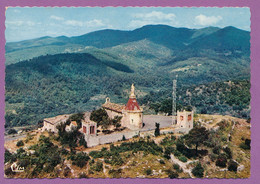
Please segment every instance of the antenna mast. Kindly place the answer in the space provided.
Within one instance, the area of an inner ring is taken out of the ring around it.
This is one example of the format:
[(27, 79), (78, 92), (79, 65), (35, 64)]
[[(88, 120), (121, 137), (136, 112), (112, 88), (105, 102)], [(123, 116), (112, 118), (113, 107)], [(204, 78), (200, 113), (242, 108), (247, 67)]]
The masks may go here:
[(177, 79), (178, 75), (176, 75), (176, 77), (173, 81), (173, 85), (172, 100), (173, 100), (172, 103), (172, 125), (175, 125), (176, 123), (176, 116), (177, 118), (176, 109), (176, 91)]

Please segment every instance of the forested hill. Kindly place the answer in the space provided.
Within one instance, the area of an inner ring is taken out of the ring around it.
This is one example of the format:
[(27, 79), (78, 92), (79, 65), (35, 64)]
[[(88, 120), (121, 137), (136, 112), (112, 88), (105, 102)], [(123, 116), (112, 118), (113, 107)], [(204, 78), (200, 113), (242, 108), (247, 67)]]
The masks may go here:
[[(227, 114), (242, 117), (249, 117), (250, 83), (250, 33), (233, 27), (220, 28), (210, 27), (199, 29), (176, 28), (163, 25), (148, 25), (132, 31), (108, 30), (102, 30), (75, 37), (47, 37), (6, 44), (6, 126), (14, 126), (30, 124), (35, 124), (41, 119), (61, 114), (75, 113), (99, 108), (108, 95), (115, 103), (126, 103), (128, 97), (131, 84), (135, 83), (138, 98), (141, 104), (145, 105), (146, 112), (159, 111), (166, 113), (171, 106), (169, 100), (172, 90), (172, 81), (178, 74), (178, 86), (179, 104), (183, 106), (191, 105), (198, 110), (197, 113), (205, 112), (205, 107), (208, 113)], [(231, 89), (223, 82), (236, 81), (240, 91)], [(205, 84), (206, 88), (201, 88), (206, 94), (202, 96), (194, 90), (187, 91)], [(214, 95), (219, 97), (216, 102)], [(206, 103), (200, 102), (202, 98)], [(187, 95), (191, 93), (195, 94), (191, 96)], [(236, 105), (232, 106), (233, 100)]]
[[(74, 113), (99, 108), (107, 96), (111, 97), (113, 102), (126, 103), (129, 93), (130, 85), (135, 82), (138, 98), (140, 102), (148, 107), (154, 108), (154, 103), (163, 103), (163, 100), (169, 98), (171, 94), (172, 84), (172, 80), (178, 72), (179, 76), (178, 83), (178, 90), (182, 99), (186, 99), (186, 89), (191, 85), (204, 83), (206, 85), (205, 81), (225, 80), (223, 79), (236, 78), (239, 80), (248, 79), (249, 73), (246, 67), (240, 65), (240, 71), (244, 70), (244, 75), (237, 75), (235, 71), (238, 66), (232, 68), (233, 62), (222, 64), (221, 69), (218, 68), (220, 64), (214, 62), (207, 64), (206, 60), (196, 58), (174, 64), (170, 66), (159, 66), (155, 63), (150, 63), (149, 67), (139, 67), (141, 63), (124, 62), (124, 60), (120, 60), (115, 56), (105, 57), (104, 53), (92, 52), (96, 56), (86, 53), (62, 54), (43, 56), (14, 64), (8, 65), (6, 69), (6, 126), (13, 126), (30, 124), (34, 124), (44, 118), (54, 116), (60, 114)], [(208, 109), (207, 113), (226, 113), (239, 116), (237, 111), (226, 112), (231, 108), (224, 108), (226, 104), (221, 98), (219, 103), (211, 104), (212, 107)], [(248, 109), (248, 96), (243, 96), (241, 100), (242, 108)], [(214, 103), (213, 95), (203, 96), (204, 100), (209, 101)], [(196, 99), (196, 94), (192, 100), (195, 108), (200, 97)], [(220, 104), (224, 104), (221, 111), (214, 107)], [(219, 90), (220, 86), (211, 85), (211, 89)], [(244, 91), (245, 95), (250, 95), (248, 86)], [(201, 104), (198, 108), (198, 114), (204, 109)], [(187, 99), (180, 102), (185, 106), (187, 105)], [(159, 94), (160, 99), (156, 93), (166, 91), (164, 95)], [(218, 75), (211, 71), (219, 71)], [(171, 68), (176, 68), (174, 73)], [(246, 98), (246, 103), (242, 102)], [(165, 109), (161, 112), (167, 112)], [(232, 106), (232, 103), (227, 106)], [(246, 114), (249, 111), (245, 110)], [(240, 97), (238, 94), (238, 101)], [(222, 76), (219, 78), (215, 77)]]

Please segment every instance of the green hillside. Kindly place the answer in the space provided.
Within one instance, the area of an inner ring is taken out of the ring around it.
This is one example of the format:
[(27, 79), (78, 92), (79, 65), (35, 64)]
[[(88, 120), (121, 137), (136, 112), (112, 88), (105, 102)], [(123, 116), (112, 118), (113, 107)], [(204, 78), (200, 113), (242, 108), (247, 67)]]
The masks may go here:
[[(141, 104), (145, 105), (146, 112), (159, 111), (169, 113), (171, 106), (172, 81), (178, 74), (178, 106), (192, 106), (202, 113), (206, 107), (207, 113), (218, 114), (227, 114), (239, 117), (249, 117), (250, 86), (249, 82), (250, 76), (250, 57), (249, 32), (232, 27), (220, 28), (211, 27), (200, 29), (174, 28), (169, 26), (159, 25), (150, 25), (131, 31), (103, 30), (76, 37), (47, 37), (6, 44), (6, 126), (13, 126), (33, 124), (44, 118), (66, 113), (73, 113), (90, 110), (100, 107), (108, 95), (113, 101), (119, 103), (126, 103), (128, 98), (130, 85), (135, 82), (138, 98)], [(236, 89), (230, 88), (224, 81), (234, 81)], [(202, 88), (203, 94), (197, 94), (196, 88)]]
[[(167, 99), (171, 93), (173, 75), (179, 74), (178, 89), (181, 103), (185, 106), (187, 105), (185, 89), (190, 86), (208, 81), (222, 80), (224, 77), (239, 78), (238, 74), (230, 72), (237, 68), (227, 65), (223, 65), (221, 69), (216, 68), (218, 63), (212, 61), (213, 65), (207, 65), (207, 59), (198, 69), (197, 60), (191, 59), (192, 61), (179, 62), (172, 66), (182, 69), (189, 66), (189, 69), (172, 72), (171, 67), (159, 66), (151, 62), (149, 67), (143, 67), (138, 69), (137, 64), (140, 60), (136, 60), (136, 63), (131, 63), (135, 60), (127, 60), (130, 62), (124, 62), (124, 60), (120, 60), (114, 55), (107, 55), (103, 52), (94, 51), (95, 56), (86, 53), (78, 54), (63, 54), (43, 56), (27, 61), (20, 62), (6, 66), (6, 126), (13, 126), (30, 124), (34, 124), (43, 118), (68, 113), (74, 113), (98, 108), (104, 101), (106, 96), (110, 96), (114, 102), (122, 103), (126, 103), (129, 94), (129, 90), (131, 83), (135, 83), (137, 90), (138, 99), (140, 99), (140, 103), (150, 107), (150, 103), (162, 103), (163, 99)], [(213, 108), (208, 108), (207, 113), (211, 113), (230, 114), (240, 116), (236, 111), (229, 111), (233, 104), (221, 111), (215, 108), (219, 104), (211, 104)], [(212, 101), (213, 97), (209, 95), (195, 96), (192, 99), (192, 105), (201, 111), (203, 107), (203, 103), (198, 106), (198, 100), (204, 97), (206, 101)], [(247, 113), (249, 98), (250, 100), (249, 88), (242, 88), (245, 90), (246, 100), (243, 104), (242, 108)], [(239, 73), (241, 78), (248, 78), (250, 72), (245, 69), (245, 74)], [(218, 71), (226, 76), (218, 75), (212, 71)], [(220, 87), (211, 85), (211, 89), (217, 89)], [(222, 98), (220, 103), (225, 103)], [(144, 100), (149, 97), (149, 101)], [(163, 96), (159, 93), (165, 93)], [(160, 97), (158, 100), (158, 93)]]

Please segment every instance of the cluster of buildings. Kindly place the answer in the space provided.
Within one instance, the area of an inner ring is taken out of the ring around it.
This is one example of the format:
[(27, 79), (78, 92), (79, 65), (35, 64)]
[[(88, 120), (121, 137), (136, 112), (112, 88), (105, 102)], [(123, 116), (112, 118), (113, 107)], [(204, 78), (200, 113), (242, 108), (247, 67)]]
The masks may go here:
[[(120, 122), (122, 127), (124, 127), (129, 131), (125, 132), (116, 132), (112, 135), (97, 135), (97, 123), (91, 120), (90, 119), (90, 112), (86, 112), (84, 115), (84, 118), (81, 123), (82, 123), (81, 127), (79, 130), (85, 135), (85, 139), (89, 147), (101, 144), (109, 143), (119, 141), (117, 140), (122, 140), (122, 134), (127, 139), (137, 135), (142, 131), (144, 125), (143, 118), (143, 110), (138, 104), (135, 93), (135, 88), (132, 83), (129, 99), (126, 105), (117, 104), (110, 101), (110, 98), (107, 97), (105, 103), (101, 106), (106, 111), (108, 115), (111, 119), (117, 116), (122, 117)], [(173, 132), (177, 132), (188, 133), (193, 127), (193, 111), (177, 111), (177, 118), (175, 117), (177, 120), (172, 127), (176, 130)], [(50, 131), (56, 133), (58, 133), (57, 125), (62, 123), (66, 123), (69, 119), (70, 115), (66, 114), (67, 115), (62, 115), (50, 118), (43, 119), (44, 124), (41, 131)], [(66, 126), (66, 131), (70, 131), (78, 126), (76, 121), (71, 121), (71, 123)]]

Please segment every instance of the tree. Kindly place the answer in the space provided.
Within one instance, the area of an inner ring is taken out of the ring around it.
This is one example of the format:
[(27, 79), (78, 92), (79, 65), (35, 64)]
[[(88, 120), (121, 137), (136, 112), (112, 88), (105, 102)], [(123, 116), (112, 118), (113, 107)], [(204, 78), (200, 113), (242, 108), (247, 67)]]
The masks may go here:
[(77, 155), (73, 155), (71, 156), (72, 164), (75, 165), (76, 165), (81, 168), (85, 166), (88, 160), (90, 159), (88, 155), (84, 152), (80, 152), (80, 153), (75, 154)]
[(232, 152), (230, 148), (228, 147), (224, 148), (223, 150), (225, 153), (228, 159), (231, 159), (232, 157)]
[(5, 150), (4, 159), (4, 163), (9, 162), (10, 160), (11, 163), (15, 161), (16, 161), (15, 153), (13, 156), (13, 154), (8, 151), (10, 150)]
[(77, 128), (80, 129), (82, 125), (81, 122), (82, 119), (83, 121), (84, 117), (84, 113), (78, 113), (74, 114), (69, 117), (69, 121), (67, 122), (72, 121), (76, 121), (77, 123)]
[(10, 129), (8, 132), (8, 134), (17, 134), (17, 131), (14, 129)]
[(209, 133), (207, 129), (206, 131), (206, 128), (201, 126), (198, 126), (194, 127), (191, 131), (190, 129), (189, 135), (188, 133), (185, 137), (185, 141), (186, 139), (187, 144), (195, 145), (196, 151), (196, 155), (198, 155), (198, 148), (200, 144), (204, 144), (204, 143), (208, 138)]
[(235, 161), (231, 160), (228, 165), (228, 169), (229, 171), (233, 171), (236, 172), (237, 170), (238, 165)]
[(122, 141), (125, 141), (126, 139), (124, 135), (123, 134)]
[(147, 175), (151, 175), (152, 174), (152, 170), (149, 168), (145, 170), (145, 174)]
[(103, 118), (108, 119), (108, 115), (106, 111), (102, 108), (100, 108), (100, 109), (92, 111), (90, 116), (90, 120), (97, 122), (97, 125), (100, 126), (100, 124), (103, 120)]
[(17, 147), (24, 146), (24, 142), (21, 140), (19, 141), (18, 141), (16, 145)]
[(173, 169), (169, 169), (165, 171), (167, 172), (165, 173), (167, 173), (169, 178), (171, 179), (178, 178), (179, 177), (178, 173), (172, 170)]
[(225, 154), (220, 154), (217, 159), (216, 163), (216, 167), (217, 166), (224, 168), (225, 168), (227, 163), (227, 159)]
[(160, 134), (160, 123), (155, 123), (156, 128), (154, 134), (155, 136), (159, 136)]
[(196, 177), (201, 178), (204, 176), (204, 169), (199, 162), (192, 170), (192, 174)]

